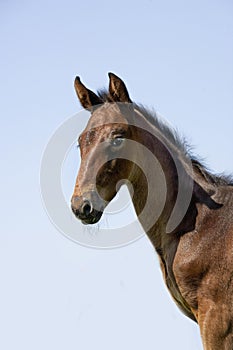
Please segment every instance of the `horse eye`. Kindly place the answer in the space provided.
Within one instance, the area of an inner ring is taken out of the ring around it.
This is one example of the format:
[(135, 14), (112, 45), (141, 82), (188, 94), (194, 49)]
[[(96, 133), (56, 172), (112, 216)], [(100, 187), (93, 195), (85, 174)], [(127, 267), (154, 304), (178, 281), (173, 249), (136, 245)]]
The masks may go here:
[(117, 147), (121, 146), (124, 141), (124, 138), (116, 137), (118, 138), (114, 138), (111, 142), (111, 144), (113, 147)]

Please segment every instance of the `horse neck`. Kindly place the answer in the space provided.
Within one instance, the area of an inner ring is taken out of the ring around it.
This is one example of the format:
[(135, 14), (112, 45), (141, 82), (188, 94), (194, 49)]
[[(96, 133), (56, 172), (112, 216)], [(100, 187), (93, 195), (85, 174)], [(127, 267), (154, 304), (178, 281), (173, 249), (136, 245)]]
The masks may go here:
[[(158, 132), (156, 137), (153, 129), (151, 134), (147, 131), (149, 126), (145, 127), (137, 128), (137, 139), (139, 146), (137, 153), (137, 158), (143, 158), (143, 167), (134, 166), (132, 173), (131, 180), (133, 184), (134, 192), (132, 199), (136, 213), (145, 231), (148, 235), (156, 249), (160, 249), (161, 244), (162, 234), (166, 232), (167, 225), (177, 199), (178, 188), (179, 184), (178, 182), (177, 163), (179, 168), (179, 176), (182, 174), (183, 179), (188, 187), (190, 182), (186, 181), (189, 177), (186, 171), (187, 164), (183, 160), (179, 150)], [(145, 146), (152, 154), (158, 162), (158, 166), (149, 159), (144, 153), (144, 149), (141, 145)], [(150, 199), (149, 208), (144, 216), (140, 216), (147, 202), (150, 193)], [(156, 211), (158, 211), (158, 216), (154, 222), (149, 223), (151, 217), (156, 217)], [(149, 184), (149, 192), (148, 189), (148, 183), (152, 181), (152, 184)], [(148, 174), (151, 179), (148, 181)]]

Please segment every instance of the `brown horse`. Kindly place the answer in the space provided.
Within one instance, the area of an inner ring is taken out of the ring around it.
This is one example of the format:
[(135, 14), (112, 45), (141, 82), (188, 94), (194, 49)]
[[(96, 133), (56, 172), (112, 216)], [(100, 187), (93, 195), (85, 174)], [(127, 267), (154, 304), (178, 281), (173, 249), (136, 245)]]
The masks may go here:
[[(158, 254), (165, 281), (174, 300), (184, 313), (199, 324), (204, 347), (207, 350), (233, 349), (233, 185), (230, 178), (213, 175), (196, 159), (190, 155), (185, 142), (168, 126), (158, 120), (157, 116), (132, 102), (123, 81), (113, 73), (109, 73), (110, 83), (108, 92), (103, 91), (96, 94), (85, 87), (77, 76), (75, 80), (75, 89), (82, 106), (92, 112), (91, 116), (85, 129), (79, 137), (79, 142), (81, 153), (81, 164), (71, 202), (73, 213), (84, 223), (89, 224), (96, 223), (100, 218), (107, 204), (113, 199), (122, 183), (131, 183), (133, 190), (131, 197), (138, 219)], [(145, 214), (144, 206), (148, 207)]]

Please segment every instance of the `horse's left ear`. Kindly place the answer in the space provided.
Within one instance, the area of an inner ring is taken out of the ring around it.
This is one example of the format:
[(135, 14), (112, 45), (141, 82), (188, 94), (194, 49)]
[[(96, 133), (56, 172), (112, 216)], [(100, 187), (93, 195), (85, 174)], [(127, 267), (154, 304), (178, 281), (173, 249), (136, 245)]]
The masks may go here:
[(129, 94), (126, 87), (124, 82), (117, 76), (113, 73), (108, 73), (110, 81), (109, 82), (109, 94), (113, 101), (117, 102), (121, 102), (132, 103), (131, 98), (130, 100)]

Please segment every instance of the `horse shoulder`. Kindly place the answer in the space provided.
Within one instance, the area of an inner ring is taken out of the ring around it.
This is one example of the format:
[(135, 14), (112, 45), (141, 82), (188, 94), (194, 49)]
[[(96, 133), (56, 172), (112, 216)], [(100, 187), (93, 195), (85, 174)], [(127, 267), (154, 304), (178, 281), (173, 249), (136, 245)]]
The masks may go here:
[(216, 210), (211, 210), (198, 204), (198, 215), (195, 229), (191, 232), (184, 234), (180, 239), (174, 259), (173, 264), (173, 271), (175, 279), (181, 294), (190, 307), (198, 320), (198, 312), (202, 303), (206, 304), (208, 299), (211, 303), (217, 303), (221, 299), (222, 305), (230, 303), (231, 315), (233, 319), (233, 212), (232, 208), (233, 195), (233, 191), (227, 194), (228, 199), (220, 209)]

